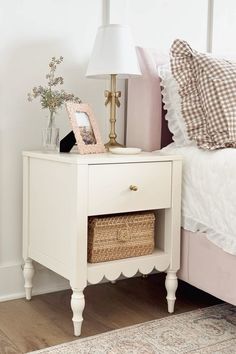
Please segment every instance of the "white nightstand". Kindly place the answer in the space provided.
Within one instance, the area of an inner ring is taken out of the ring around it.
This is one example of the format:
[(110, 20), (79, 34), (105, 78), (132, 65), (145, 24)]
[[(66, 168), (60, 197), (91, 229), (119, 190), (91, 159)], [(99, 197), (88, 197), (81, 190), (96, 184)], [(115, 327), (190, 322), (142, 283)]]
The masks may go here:
[[(139, 271), (144, 274), (148, 274), (154, 269), (167, 272), (166, 281), (168, 311), (173, 313), (177, 286), (176, 273), (180, 265), (180, 216), (181, 194), (181, 172), (182, 162), (180, 156), (167, 156), (158, 152), (127, 156), (107, 154), (87, 155), (33, 152), (24, 152), (23, 232), (23, 255), (25, 262), (24, 271), (26, 298), (31, 300), (32, 282), (34, 271), (32, 260), (36, 261), (69, 280), (73, 291), (71, 302), (73, 314), (74, 332), (76, 336), (80, 335), (83, 318), (82, 314), (85, 304), (83, 291), (87, 284), (94, 284), (100, 282), (104, 276), (110, 281), (114, 281), (122, 274), (127, 277), (132, 277)], [(156, 245), (154, 253), (150, 255), (94, 264), (87, 263), (87, 216), (138, 211), (140, 210), (158, 210), (157, 217), (157, 230), (155, 238)], [(138, 186), (138, 191), (129, 189), (131, 185)]]

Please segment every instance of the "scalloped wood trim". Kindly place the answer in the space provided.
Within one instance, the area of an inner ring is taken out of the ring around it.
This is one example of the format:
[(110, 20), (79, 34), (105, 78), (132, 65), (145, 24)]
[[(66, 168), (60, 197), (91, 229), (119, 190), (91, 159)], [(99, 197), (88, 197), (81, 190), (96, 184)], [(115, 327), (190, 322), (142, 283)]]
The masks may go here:
[(122, 275), (128, 278), (132, 277), (138, 272), (145, 274), (149, 274), (155, 269), (159, 271), (163, 271), (167, 270), (170, 264), (170, 258), (168, 254), (160, 250), (156, 249), (151, 255), (142, 256), (123, 259), (107, 262), (95, 263), (88, 264), (88, 273), (87, 271), (88, 279), (89, 284), (95, 284), (100, 282), (104, 277), (109, 281), (113, 281), (117, 279)]

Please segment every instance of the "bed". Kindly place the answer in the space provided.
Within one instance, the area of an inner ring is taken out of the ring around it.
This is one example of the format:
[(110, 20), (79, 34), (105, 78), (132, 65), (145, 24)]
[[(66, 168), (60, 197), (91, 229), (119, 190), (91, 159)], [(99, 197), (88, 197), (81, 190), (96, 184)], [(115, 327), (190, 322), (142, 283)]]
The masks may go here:
[[(126, 146), (138, 146), (149, 152), (162, 148), (164, 153), (176, 153), (184, 155), (183, 201), (182, 210), (181, 265), (178, 278), (227, 302), (236, 305), (236, 221), (235, 215), (236, 207), (236, 149), (226, 149), (214, 151), (201, 151), (195, 146), (184, 147), (178, 146), (174, 143), (165, 118), (167, 112), (163, 108), (160, 77), (158, 71), (158, 67), (166, 62), (166, 56), (158, 54), (154, 51), (142, 48), (136, 48), (142, 73), (142, 78), (129, 80), (128, 89), (127, 126)], [(203, 224), (198, 221), (198, 212), (207, 216)], [(193, 215), (188, 215), (190, 208)], [(198, 181), (204, 181), (203, 185)], [(214, 208), (214, 214), (210, 213)], [(169, 105), (165, 102), (165, 107)]]

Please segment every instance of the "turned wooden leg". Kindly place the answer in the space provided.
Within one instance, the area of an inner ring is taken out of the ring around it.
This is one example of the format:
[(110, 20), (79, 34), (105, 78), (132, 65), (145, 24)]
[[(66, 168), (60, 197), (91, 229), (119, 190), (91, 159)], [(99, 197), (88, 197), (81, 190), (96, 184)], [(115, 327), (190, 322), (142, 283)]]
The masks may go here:
[(166, 276), (165, 285), (167, 292), (167, 297), (166, 297), (168, 305), (168, 311), (169, 313), (173, 313), (174, 311), (175, 300), (176, 300), (175, 294), (177, 289), (178, 283), (177, 277), (176, 275), (176, 271), (169, 270), (171, 271), (168, 271)]
[(24, 285), (26, 297), (27, 300), (31, 300), (32, 292), (32, 286), (33, 286), (32, 282), (34, 274), (34, 268), (32, 260), (29, 258), (28, 257), (25, 261), (25, 263), (24, 267), (23, 272), (25, 283)]
[(73, 314), (73, 318), (72, 319), (74, 327), (74, 334), (75, 336), (79, 336), (81, 333), (81, 328), (83, 320), (82, 314), (85, 306), (85, 302), (83, 292), (76, 289), (72, 289), (73, 291), (73, 293), (71, 297), (71, 306)]

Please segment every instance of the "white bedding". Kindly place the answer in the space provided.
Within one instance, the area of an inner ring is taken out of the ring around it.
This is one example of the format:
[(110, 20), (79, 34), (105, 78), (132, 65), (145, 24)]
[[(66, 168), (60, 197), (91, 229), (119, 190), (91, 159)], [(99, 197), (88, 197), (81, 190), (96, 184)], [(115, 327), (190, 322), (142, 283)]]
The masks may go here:
[(236, 255), (236, 149), (225, 149), (213, 151), (204, 151), (194, 146), (178, 147), (173, 143), (162, 150), (164, 154), (178, 154), (182, 155), (184, 160), (183, 165), (182, 209), (182, 225), (186, 230), (206, 232), (208, 239), (228, 253)]

